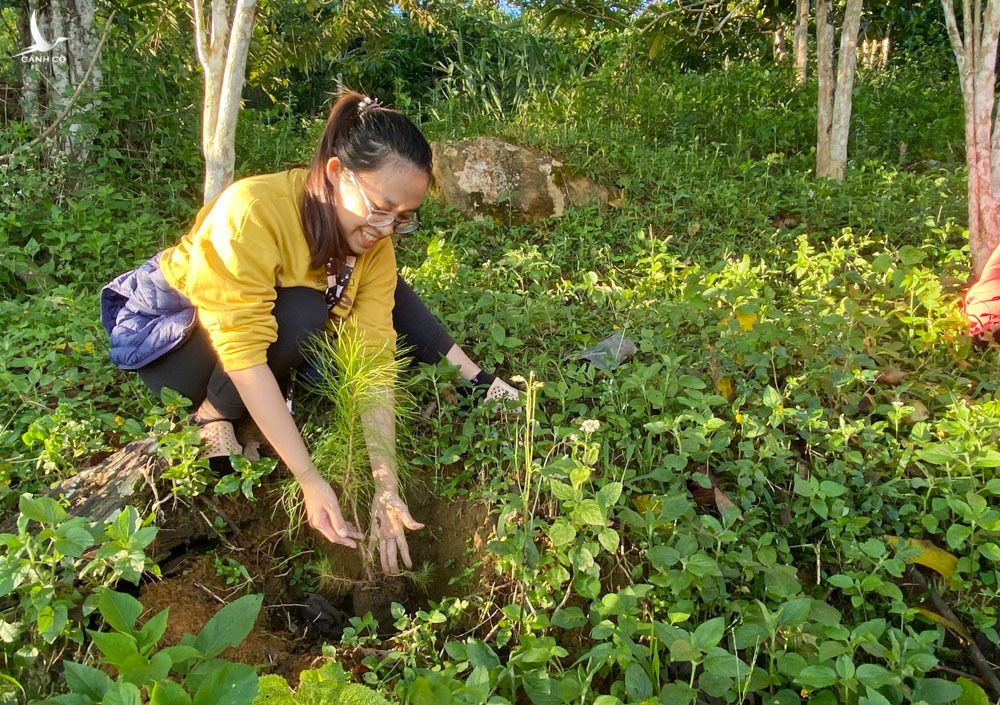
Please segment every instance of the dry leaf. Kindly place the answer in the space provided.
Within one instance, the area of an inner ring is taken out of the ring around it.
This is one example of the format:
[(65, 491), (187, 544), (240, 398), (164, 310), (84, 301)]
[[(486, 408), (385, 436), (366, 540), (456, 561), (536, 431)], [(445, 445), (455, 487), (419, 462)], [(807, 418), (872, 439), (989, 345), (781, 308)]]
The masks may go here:
[(919, 606), (915, 611), (932, 621), (945, 627), (967, 641), (971, 641), (971, 637), (966, 629), (959, 623), (949, 619), (931, 610)]
[[(722, 515), (726, 509), (738, 509), (729, 497), (716, 485), (714, 488), (714, 494), (716, 506), (720, 513)], [(745, 522), (745, 519), (741, 513), (739, 513), (738, 518), (741, 522)]]
[(896, 368), (888, 368), (880, 371), (877, 377), (877, 382), (891, 386), (897, 385), (902, 381), (905, 376), (905, 372)]
[(736, 317), (741, 329), (745, 332), (750, 331), (753, 327), (757, 320), (756, 314), (752, 313), (737, 313)]
[(732, 378), (728, 376), (722, 376), (717, 381), (715, 386), (718, 393), (729, 401), (733, 401), (735, 394), (734, 386)]
[[(938, 547), (930, 541), (919, 539), (905, 539), (907, 544), (921, 549), (921, 553), (913, 559), (914, 563), (930, 568), (947, 579), (951, 578), (957, 566), (958, 560), (956, 556)], [(901, 539), (895, 536), (887, 536), (886, 539), (895, 547)]]

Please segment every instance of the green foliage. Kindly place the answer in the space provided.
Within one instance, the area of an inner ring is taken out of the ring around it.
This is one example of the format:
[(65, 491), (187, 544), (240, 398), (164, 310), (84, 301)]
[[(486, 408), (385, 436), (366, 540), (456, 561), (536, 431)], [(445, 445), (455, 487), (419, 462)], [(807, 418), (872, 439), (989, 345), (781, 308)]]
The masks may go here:
[[(623, 29), (601, 18), (545, 36), (532, 12), (506, 20), (474, 5), (440, 9), (439, 22), (417, 26), (407, 14), (358, 5), (356, 36), (336, 25), (298, 26), (336, 7), (263, 6), (247, 104), (238, 127), (238, 174), (277, 169), (309, 158), (334, 72), (419, 116), (435, 138), (493, 134), (541, 147), (620, 193), (609, 209), (571, 209), (563, 219), (516, 227), (462, 218), (431, 202), (424, 209), (425, 228), (397, 248), (404, 274), (474, 359), (503, 373), (528, 376), (530, 395), (522, 416), (448, 401), (457, 373), (443, 364), (416, 372), (423, 413), (401, 424), (418, 437), (403, 453), (442, 497), (490, 503), (496, 529), (474, 587), (421, 609), (394, 606), (391, 637), (370, 616), (352, 619), (342, 646), (389, 651), (366, 659), (366, 682), (410, 703), (712, 702), (835, 703), (983, 702), (983, 689), (938, 667), (971, 670), (950, 631), (906, 577), (927, 544), (952, 553), (955, 568), (932, 578), (965, 624), (996, 645), (999, 550), (996, 349), (972, 349), (957, 304), (967, 272), (961, 105), (952, 61), (936, 22), (937, 3), (913, 3), (895, 16), (904, 57), (882, 73), (858, 72), (848, 180), (838, 185), (812, 180), (815, 86), (795, 87), (788, 66), (745, 59), (765, 53), (760, 30), (775, 16), (741, 2), (740, 26), (759, 35), (697, 36), (665, 6), (636, 8), (654, 26)], [(108, 366), (94, 298), (99, 285), (177, 239), (201, 204), (196, 105), (200, 95), (181, 9), (136, 7), (122, 13), (120, 32), (137, 40), (109, 44), (106, 84), (92, 122), (98, 144), (92, 163), (78, 168), (21, 158), (1, 169), (0, 278), (4, 354), (0, 356), (0, 492), (8, 503), (154, 427), (184, 491), (201, 492), (210, 484), (179, 400), (151, 401), (137, 380)], [(62, 620), (59, 599), (79, 605), (98, 569), (74, 582), (91, 554), (55, 559), (55, 536), (75, 525), (64, 521), (30, 550), (57, 580), (23, 581), (4, 599), (3, 638), (18, 623), (11, 667), (20, 668), (18, 648), (54, 653), (43, 637)], [(349, 471), (332, 479), (352, 485), (367, 476), (364, 441), (336, 415), (361, 408), (357, 376), (378, 377), (351, 362), (327, 367), (322, 395), (334, 412), (315, 446), (320, 467)], [(108, 699), (132, 697), (167, 661), (134, 633), (133, 604), (105, 617), (114, 630), (93, 638), (107, 658), (132, 635), (143, 674), (111, 680), (67, 665), (71, 688), (116, 689)], [(275, 677), (264, 678), (258, 698), (303, 701), (346, 690), (347, 679), (331, 665), (325, 676), (305, 674), (296, 694)], [(615, 330), (635, 341), (639, 352), (614, 370), (596, 370), (573, 355)], [(239, 462), (215, 491), (251, 497), (269, 469)], [(36, 126), (12, 123), (0, 139), (0, 152), (31, 137)], [(339, 43), (285, 56), (281, 50), (316, 36)], [(115, 538), (123, 570), (141, 561), (127, 540)], [(207, 653), (234, 639), (210, 635), (186, 645)], [(52, 612), (39, 617), (32, 601), (52, 584)], [(221, 576), (242, 581), (240, 565), (219, 560)], [(160, 685), (156, 698), (187, 703), (173, 686)]]
[(140, 628), (136, 623), (144, 607), (134, 597), (108, 589), (101, 592), (98, 604), (101, 615), (112, 631), (87, 631), (100, 653), (100, 665), (114, 669), (118, 677), (114, 680), (102, 669), (69, 661), (64, 663), (68, 693), (45, 701), (54, 705), (83, 704), (117, 702), (161, 704), (199, 704), (249, 705), (258, 694), (258, 678), (253, 667), (216, 658), (226, 648), (239, 645), (251, 631), (262, 604), (262, 595), (246, 595), (223, 607), (207, 622), (198, 635), (185, 634), (178, 645), (156, 649), (168, 625), (168, 608), (148, 619)]
[(21, 494), (15, 533), (0, 533), (0, 543), (5, 549), (0, 556), (0, 639), (5, 670), (25, 669), (37, 661), (46, 665), (69, 642), (82, 643), (86, 619), (94, 610), (99, 589), (124, 579), (137, 585), (144, 572), (158, 573), (158, 568), (144, 553), (158, 532), (150, 517), (144, 521), (133, 507), (127, 507), (104, 522), (69, 516), (60, 503), (48, 497)]
[(238, 491), (248, 500), (255, 500), (253, 489), (261, 485), (264, 478), (271, 474), (277, 466), (277, 460), (272, 458), (261, 458), (255, 461), (249, 461), (244, 456), (231, 456), (233, 472), (221, 478), (216, 484), (214, 490), (216, 494), (230, 494)]
[[(190, 401), (169, 387), (164, 387), (161, 392), (161, 406), (154, 407), (144, 421), (157, 442), (157, 453), (166, 461), (167, 467), (160, 477), (170, 481), (174, 493), (183, 496), (196, 496), (206, 489), (211, 479), (211, 471), (208, 459), (201, 456), (201, 440), (196, 426), (191, 422), (189, 413)], [(258, 471), (245, 467), (238, 471), (241, 478), (236, 486), (243, 487), (245, 470), (250, 489)], [(220, 480), (223, 490), (233, 491), (233, 480)]]
[(374, 690), (363, 685), (350, 683), (347, 675), (339, 664), (334, 661), (328, 661), (320, 668), (301, 671), (299, 687), (293, 691), (285, 679), (276, 675), (261, 676), (259, 691), (253, 705), (388, 705), (388, 701)]

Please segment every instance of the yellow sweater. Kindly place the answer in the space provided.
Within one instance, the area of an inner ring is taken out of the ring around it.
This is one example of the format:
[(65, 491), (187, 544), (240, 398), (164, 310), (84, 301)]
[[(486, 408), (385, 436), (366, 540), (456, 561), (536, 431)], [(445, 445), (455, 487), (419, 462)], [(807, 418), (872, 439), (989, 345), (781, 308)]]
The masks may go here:
[[(272, 314), (277, 287), (308, 287), (325, 292), (328, 283), (324, 269), (309, 269), (311, 256), (300, 218), (300, 206), (308, 170), (299, 168), (277, 173), (246, 178), (235, 182), (199, 210), (193, 227), (178, 244), (162, 253), (159, 263), (166, 281), (192, 301), (227, 373), (266, 363), (267, 347), (277, 339), (277, 323)], [(391, 319), (397, 273), (395, 255), (390, 238), (383, 238), (365, 254), (358, 257), (351, 280), (334, 312), (337, 318), (354, 317), (369, 351), (381, 349), (394, 350), (396, 337)]]

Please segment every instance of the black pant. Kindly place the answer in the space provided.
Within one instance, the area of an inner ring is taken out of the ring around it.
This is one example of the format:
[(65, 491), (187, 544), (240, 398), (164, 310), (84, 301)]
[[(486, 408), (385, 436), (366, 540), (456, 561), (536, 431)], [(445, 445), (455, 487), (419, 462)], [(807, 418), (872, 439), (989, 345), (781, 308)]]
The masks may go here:
[[(190, 399), (195, 409), (206, 399), (226, 418), (235, 420), (243, 416), (245, 408), (239, 394), (228, 375), (224, 372), (205, 329), (198, 324), (191, 337), (175, 350), (138, 370), (139, 377), (157, 397), (163, 387), (169, 387)], [(286, 387), (292, 369), (297, 368), (305, 361), (301, 347), (309, 336), (325, 329), (328, 314), (323, 292), (303, 287), (278, 288), (273, 313), (278, 325), (277, 340), (270, 345), (267, 352), (267, 362), (282, 390)], [(411, 348), (413, 357), (420, 362), (436, 363), (454, 344), (454, 340), (406, 282), (398, 276), (393, 313), (393, 323), (402, 344)]]

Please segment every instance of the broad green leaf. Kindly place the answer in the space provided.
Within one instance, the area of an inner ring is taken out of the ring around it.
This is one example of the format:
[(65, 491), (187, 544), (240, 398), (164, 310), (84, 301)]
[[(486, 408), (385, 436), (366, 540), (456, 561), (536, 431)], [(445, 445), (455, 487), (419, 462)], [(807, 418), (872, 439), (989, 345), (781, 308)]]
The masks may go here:
[(688, 639), (680, 638), (672, 642), (669, 647), (671, 659), (675, 661), (692, 662), (696, 660), (700, 657), (701, 653), (698, 649), (694, 647)]
[(590, 499), (586, 499), (579, 502), (573, 511), (571, 516), (574, 523), (581, 525), (603, 526), (606, 522), (605, 516), (596, 500)]
[(802, 624), (808, 619), (812, 606), (812, 599), (807, 597), (803, 597), (787, 601), (781, 607), (778, 614), (778, 621), (781, 626), (790, 627), (796, 627)]
[(962, 695), (956, 700), (955, 705), (992, 705), (989, 696), (980, 685), (964, 677), (960, 677), (955, 681), (963, 690)]
[(101, 614), (107, 623), (114, 629), (120, 632), (128, 634), (132, 633), (136, 621), (143, 610), (142, 604), (135, 598), (130, 595), (108, 589), (102, 591), (98, 603)]
[(726, 623), (725, 619), (721, 617), (717, 617), (709, 620), (699, 625), (694, 632), (691, 640), (693, 646), (703, 652), (718, 645), (721, 641), (725, 632)]
[(1000, 561), (1000, 546), (992, 542), (988, 542), (978, 546), (979, 553), (991, 561), (997, 562)]
[(625, 689), (630, 701), (641, 701), (653, 696), (653, 685), (648, 675), (643, 667), (637, 663), (633, 662), (627, 668), (625, 674)]
[(557, 547), (567, 545), (573, 542), (577, 533), (575, 527), (569, 522), (563, 519), (558, 519), (547, 530), (548, 535), (554, 546)]
[(141, 705), (141, 694), (139, 688), (135, 685), (128, 682), (120, 681), (111, 685), (106, 692), (102, 705)]
[(208, 657), (215, 657), (226, 648), (239, 645), (251, 631), (262, 606), (263, 594), (253, 594), (244, 596), (225, 606), (209, 620), (195, 639), (194, 646)]
[(56, 551), (66, 556), (73, 558), (79, 557), (82, 553), (94, 543), (94, 539), (90, 532), (78, 523), (73, 524), (65, 524), (57, 528), (57, 534), (54, 545)]
[(694, 508), (694, 504), (686, 497), (682, 496), (674, 496), (663, 499), (663, 511), (659, 514), (658, 518), (665, 522), (672, 522), (684, 516)]
[(608, 528), (602, 528), (598, 535), (598, 541), (604, 549), (610, 553), (615, 553), (618, 548), (620, 540), (619, 535), (614, 529)]
[(952, 524), (948, 529), (946, 533), (946, 540), (950, 548), (956, 549), (962, 546), (972, 533), (971, 527), (963, 524)]
[(763, 404), (770, 409), (774, 409), (782, 404), (782, 399), (780, 394), (774, 387), (768, 386), (765, 390), (762, 399)]
[(888, 685), (898, 685), (901, 681), (900, 677), (877, 664), (865, 663), (857, 667), (856, 676), (859, 682), (871, 688), (876, 689)]
[(192, 705), (246, 705), (252, 702), (257, 691), (257, 684), (258, 678), (253, 668), (245, 664), (224, 662), (212, 671), (201, 683), (192, 700)]
[(100, 702), (104, 697), (105, 693), (112, 684), (112, 679), (105, 673), (99, 669), (66, 660), (63, 663), (67, 687), (73, 692), (86, 695), (96, 702)]
[(569, 476), (571, 484), (574, 489), (579, 489), (583, 484), (589, 480), (591, 473), (591, 469), (585, 465), (579, 464), (570, 469)]
[(50, 526), (55, 526), (66, 519), (66, 510), (56, 501), (48, 497), (35, 497), (30, 494), (21, 494), (19, 501), (19, 510), (23, 515), (40, 523)]
[(609, 695), (599, 695), (594, 701), (593, 705), (623, 705), (621, 700), (619, 698)]
[(39, 632), (45, 641), (50, 644), (54, 642), (62, 632), (68, 621), (67, 607), (63, 604), (57, 604), (53, 605), (47, 605), (40, 610), (36, 619)]
[(555, 479), (550, 479), (550, 488), (553, 496), (562, 501), (574, 500), (576, 496), (576, 492), (571, 485)]
[(916, 682), (913, 698), (914, 702), (923, 700), (932, 705), (944, 705), (953, 702), (965, 694), (965, 689), (960, 684), (939, 678), (923, 678)]
[(654, 568), (665, 573), (669, 570), (681, 560), (681, 555), (676, 549), (668, 546), (661, 545), (657, 545), (647, 549), (647, 557)]
[(168, 621), (169, 608), (165, 608), (148, 620), (138, 632), (138, 641), (141, 650), (146, 653), (155, 646), (159, 642), (166, 630)]
[(834, 669), (829, 666), (819, 664), (815, 664), (803, 668), (793, 680), (809, 689), (818, 689), (828, 687), (837, 682), (837, 675)]
[(99, 632), (88, 630), (93, 642), (100, 650), (110, 664), (121, 669), (131, 658), (139, 656), (135, 639), (129, 635), (112, 632)]
[(564, 629), (572, 629), (581, 627), (588, 621), (581, 608), (573, 606), (559, 609), (553, 615), (550, 622), (555, 626)]
[(710, 576), (721, 577), (721, 571), (716, 561), (704, 552), (699, 552), (682, 561), (686, 570), (697, 577), (706, 577)]
[(819, 485), (820, 492), (827, 497), (838, 497), (848, 492), (848, 488), (841, 484), (830, 480), (822, 480)]
[(149, 705), (191, 705), (191, 698), (181, 685), (175, 682), (168, 680), (163, 680), (154, 684), (151, 693)]
[(172, 664), (177, 665), (183, 664), (192, 659), (199, 658), (203, 656), (202, 652), (193, 646), (179, 644), (161, 649), (158, 653), (167, 655), (171, 660)]
[(884, 696), (876, 690), (870, 687), (866, 689), (866, 695), (861, 696), (859, 699), (859, 705), (892, 705), (892, 703)]
[(604, 510), (608, 510), (614, 506), (618, 501), (622, 493), (623, 487), (621, 482), (611, 482), (606, 484), (597, 491), (597, 500), (599, 504)]

